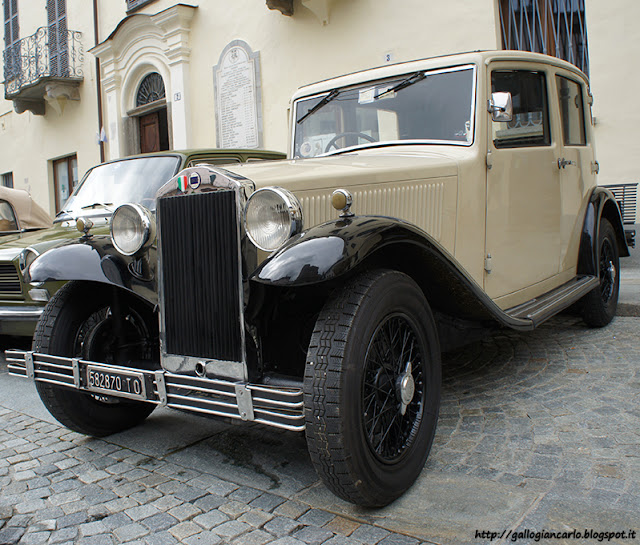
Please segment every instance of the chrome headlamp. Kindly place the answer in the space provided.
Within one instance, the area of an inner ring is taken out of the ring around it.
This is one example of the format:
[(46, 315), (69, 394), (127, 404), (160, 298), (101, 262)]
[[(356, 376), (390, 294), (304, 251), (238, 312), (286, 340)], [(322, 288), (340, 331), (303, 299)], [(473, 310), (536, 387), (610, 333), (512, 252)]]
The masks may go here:
[(118, 207), (113, 214), (110, 223), (110, 228), (111, 240), (114, 246), (121, 254), (129, 256), (133, 255), (149, 247), (155, 238), (155, 222), (150, 211), (138, 204), (125, 204)]
[(289, 191), (279, 187), (268, 187), (257, 190), (249, 198), (245, 207), (245, 228), (248, 236), (253, 244), (260, 249), (271, 252), (279, 248), (290, 238), (301, 231), (303, 223), (302, 209), (299, 200)]
[(29, 247), (22, 250), (19, 256), (19, 268), (21, 273), (24, 278), (29, 268), (33, 261), (41, 254), (34, 249)]

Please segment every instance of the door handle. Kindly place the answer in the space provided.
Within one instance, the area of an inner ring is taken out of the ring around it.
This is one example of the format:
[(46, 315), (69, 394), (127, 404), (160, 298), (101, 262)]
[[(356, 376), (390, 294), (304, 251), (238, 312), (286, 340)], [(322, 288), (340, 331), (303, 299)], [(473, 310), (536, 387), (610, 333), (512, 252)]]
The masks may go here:
[(577, 164), (575, 161), (564, 159), (566, 158), (559, 158), (557, 162), (558, 166), (559, 169), (563, 169), (570, 165), (577, 166)]

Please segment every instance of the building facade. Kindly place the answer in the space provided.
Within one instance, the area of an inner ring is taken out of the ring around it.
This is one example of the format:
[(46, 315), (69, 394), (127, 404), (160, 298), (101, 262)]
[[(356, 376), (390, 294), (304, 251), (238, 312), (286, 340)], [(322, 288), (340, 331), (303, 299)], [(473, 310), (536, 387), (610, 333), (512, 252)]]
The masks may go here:
[(636, 183), (640, 175), (634, 156), (636, 145), (629, 135), (640, 120), (640, 111), (633, 107), (632, 92), (640, 77), (625, 64), (640, 47), (640, 41), (629, 27), (640, 14), (640, 5), (632, 0), (621, 0), (616, 11), (595, 0), (462, 0), (443, 2), (414, 0), (302, 0), (245, 0), (201, 2), (158, 0), (52, 0), (37, 2), (3, 0), (4, 16), (3, 94), (0, 100), (0, 172), (3, 184), (28, 190), (38, 203), (55, 214), (86, 169), (101, 161), (157, 149), (180, 149), (200, 147), (259, 147), (287, 151), (289, 97), (301, 85), (345, 73), (390, 63), (462, 51), (509, 48), (547, 52), (574, 62), (591, 76), (601, 183)]

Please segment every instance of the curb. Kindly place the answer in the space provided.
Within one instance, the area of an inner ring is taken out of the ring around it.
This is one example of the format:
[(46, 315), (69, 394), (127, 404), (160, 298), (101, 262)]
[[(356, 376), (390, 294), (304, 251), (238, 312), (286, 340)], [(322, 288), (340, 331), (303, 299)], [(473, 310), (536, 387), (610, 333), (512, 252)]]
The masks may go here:
[(624, 303), (618, 303), (616, 314), (617, 316), (626, 317), (640, 317), (640, 304)]

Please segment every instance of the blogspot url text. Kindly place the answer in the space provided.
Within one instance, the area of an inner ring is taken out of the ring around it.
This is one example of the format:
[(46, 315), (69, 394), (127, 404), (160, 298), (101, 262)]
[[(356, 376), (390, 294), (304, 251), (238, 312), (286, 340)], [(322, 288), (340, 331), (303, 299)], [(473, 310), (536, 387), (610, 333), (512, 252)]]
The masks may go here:
[(520, 540), (531, 540), (538, 542), (542, 540), (566, 540), (570, 539), (583, 540), (594, 540), (600, 542), (607, 542), (614, 539), (631, 540), (635, 540), (637, 534), (636, 530), (613, 531), (598, 531), (591, 529), (580, 530), (574, 529), (569, 531), (535, 530), (524, 529), (526, 530), (504, 530), (500, 532), (484, 530), (475, 530), (475, 539), (486, 539), (490, 541), (505, 539), (512, 542), (516, 542)]

